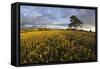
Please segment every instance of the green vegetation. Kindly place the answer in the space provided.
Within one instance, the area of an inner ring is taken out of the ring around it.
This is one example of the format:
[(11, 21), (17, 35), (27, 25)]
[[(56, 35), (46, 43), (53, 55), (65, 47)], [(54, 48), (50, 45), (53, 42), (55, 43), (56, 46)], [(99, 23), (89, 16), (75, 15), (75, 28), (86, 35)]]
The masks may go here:
[(31, 31), (21, 31), (20, 36), (21, 36), (20, 41), (20, 62), (21, 64), (34, 63), (41, 63), (58, 62), (64, 62), (73, 61), (90, 60), (94, 60), (96, 59), (95, 50), (95, 33), (93, 32), (78, 31), (76, 30), (77, 31), (67, 30), (44, 30), (46, 31), (42, 30), (32, 30), (31, 28)]
[(83, 22), (78, 19), (79, 18), (74, 15), (73, 14), (70, 18), (70, 24), (68, 25), (71, 30), (74, 26), (76, 30), (78, 28), (76, 27), (81, 27), (81, 31), (82, 30), (82, 26)]

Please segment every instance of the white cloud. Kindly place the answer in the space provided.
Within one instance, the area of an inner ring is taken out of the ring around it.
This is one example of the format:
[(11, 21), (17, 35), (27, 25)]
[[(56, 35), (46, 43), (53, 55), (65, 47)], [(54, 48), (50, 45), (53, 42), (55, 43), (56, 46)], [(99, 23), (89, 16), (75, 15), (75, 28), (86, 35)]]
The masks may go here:
[(62, 24), (62, 22), (55, 21), (53, 22), (51, 23), (53, 24)]
[(29, 26), (28, 24), (23, 26), (27, 27), (32, 27), (34, 25), (30, 25)]
[(67, 29), (67, 26), (63, 26), (55, 25), (47, 25), (43, 26), (43, 27), (56, 29)]

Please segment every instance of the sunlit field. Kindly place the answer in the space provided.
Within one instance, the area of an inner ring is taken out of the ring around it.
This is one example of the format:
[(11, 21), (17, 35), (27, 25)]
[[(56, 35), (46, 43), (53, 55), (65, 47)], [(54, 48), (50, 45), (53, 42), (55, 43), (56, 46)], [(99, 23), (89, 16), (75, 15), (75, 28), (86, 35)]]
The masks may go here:
[(38, 63), (44, 63), (61, 62), (77, 61), (90, 60), (94, 60), (96, 59), (95, 48), (95, 32), (90, 32), (74, 30), (37, 30), (33, 31), (33, 30), (31, 31), (22, 31), (20, 34), (20, 64)]

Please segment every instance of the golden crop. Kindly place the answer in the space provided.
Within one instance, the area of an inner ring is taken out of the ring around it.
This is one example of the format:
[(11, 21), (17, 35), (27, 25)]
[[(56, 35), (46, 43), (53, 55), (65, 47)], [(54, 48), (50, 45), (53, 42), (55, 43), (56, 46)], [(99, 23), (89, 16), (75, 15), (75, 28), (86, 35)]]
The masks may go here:
[(20, 42), (20, 62), (21, 64), (34, 63), (42, 63), (59, 62), (63, 62), (76, 61), (80, 61), (95, 60), (96, 59), (95, 50), (95, 33), (91, 32), (76, 31), (66, 30), (68, 31), (64, 30), (53, 30), (55, 31), (51, 30), (53, 31), (35, 31), (25, 32), (21, 32), (20, 37), (21, 35)]

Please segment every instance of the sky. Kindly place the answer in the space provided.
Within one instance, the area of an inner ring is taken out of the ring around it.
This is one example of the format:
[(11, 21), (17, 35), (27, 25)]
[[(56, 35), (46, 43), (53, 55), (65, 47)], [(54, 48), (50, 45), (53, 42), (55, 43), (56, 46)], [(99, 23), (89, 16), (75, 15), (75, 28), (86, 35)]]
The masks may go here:
[(61, 29), (66, 29), (68, 28), (68, 24), (70, 24), (70, 17), (73, 15), (77, 16), (79, 20), (83, 22), (83, 30), (87, 30), (88, 31), (90, 30), (95, 31), (95, 10), (91, 9), (84, 9), (70, 8), (66, 8), (52, 7), (48, 7), (32, 6), (28, 6), (22, 5), (24, 6), (20, 6), (20, 24), (21, 28), (31, 28), (29, 27), (38, 28), (46, 28)]

